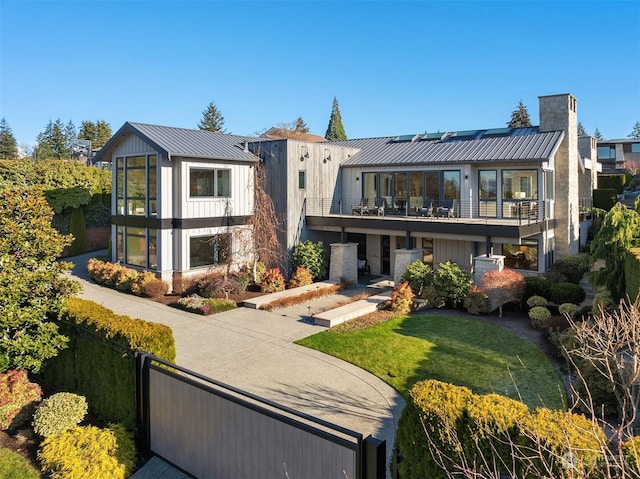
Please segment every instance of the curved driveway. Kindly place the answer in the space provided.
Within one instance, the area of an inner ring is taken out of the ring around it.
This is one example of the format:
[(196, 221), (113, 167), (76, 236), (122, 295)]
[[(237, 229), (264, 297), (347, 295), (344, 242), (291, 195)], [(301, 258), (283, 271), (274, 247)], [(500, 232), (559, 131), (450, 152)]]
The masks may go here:
[(152, 301), (99, 286), (86, 279), (86, 260), (88, 255), (69, 259), (75, 264), (72, 274), (83, 286), (81, 297), (94, 301), (120, 314), (165, 324), (173, 330), (177, 353), (176, 364), (211, 378), (302, 412), (359, 432), (365, 437), (370, 435), (387, 441), (387, 456), (391, 453), (398, 419), (404, 406), (404, 400), (396, 391), (378, 378), (359, 368), (338, 359), (292, 343), (297, 340), (327, 329), (304, 321), (310, 308), (327, 308), (335, 298), (321, 298), (310, 303), (273, 312), (241, 308), (210, 316), (203, 316), (178, 310)]

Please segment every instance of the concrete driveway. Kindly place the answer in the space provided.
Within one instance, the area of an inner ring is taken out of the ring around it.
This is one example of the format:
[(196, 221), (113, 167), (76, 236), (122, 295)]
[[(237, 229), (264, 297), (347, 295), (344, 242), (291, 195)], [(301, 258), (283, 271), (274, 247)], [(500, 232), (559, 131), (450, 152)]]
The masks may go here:
[(119, 314), (164, 324), (172, 328), (175, 340), (177, 355), (176, 364), (211, 378), (302, 412), (376, 438), (386, 440), (388, 457), (393, 447), (396, 427), (404, 405), (404, 400), (395, 390), (376, 377), (350, 364), (319, 352), (296, 345), (294, 341), (326, 329), (312, 324), (306, 320), (309, 311), (330, 307), (336, 297), (320, 298), (306, 304), (272, 312), (242, 308), (210, 316), (203, 316), (178, 310), (152, 301), (99, 286), (87, 279), (86, 260), (91, 254), (70, 259), (75, 265), (72, 274), (82, 285), (83, 291), (80, 296), (104, 306)]

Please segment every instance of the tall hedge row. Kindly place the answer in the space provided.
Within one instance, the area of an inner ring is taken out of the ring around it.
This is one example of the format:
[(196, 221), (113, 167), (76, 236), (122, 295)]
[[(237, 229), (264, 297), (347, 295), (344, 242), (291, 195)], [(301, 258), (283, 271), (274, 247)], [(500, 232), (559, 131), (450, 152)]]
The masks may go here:
[[(454, 471), (466, 460), (468, 465), (474, 465), (477, 469), (488, 460), (492, 469), (496, 465), (505, 474), (515, 471), (518, 477), (527, 478), (537, 477), (543, 466), (539, 463), (537, 451), (540, 447), (550, 459), (545, 460), (545, 466), (551, 464), (555, 477), (561, 477), (562, 468), (566, 466), (562, 459), (570, 454), (577, 467), (586, 466), (597, 463), (601, 444), (606, 442), (604, 431), (583, 416), (564, 411), (554, 411), (544, 408), (530, 410), (524, 403), (495, 394), (475, 395), (468, 388), (456, 386), (435, 380), (426, 380), (416, 384), (410, 391), (410, 398), (400, 421), (397, 433), (396, 445), (400, 454), (399, 472), (402, 479), (443, 478), (447, 477), (443, 470)], [(431, 453), (434, 449), (440, 451), (439, 459), (435, 461)]]
[(60, 329), (70, 340), (67, 348), (56, 357), (48, 361), (42, 371), (42, 378), (58, 390), (71, 391), (86, 397), (91, 407), (91, 412), (100, 419), (110, 422), (119, 422), (130, 428), (134, 427), (136, 418), (135, 381), (136, 376), (134, 351), (144, 351), (171, 362), (175, 362), (175, 345), (171, 329), (163, 325), (119, 315), (97, 303), (79, 298), (70, 298), (66, 312), (61, 314)]
[(614, 189), (600, 188), (593, 190), (593, 207), (601, 209), (608, 211), (615, 205), (617, 201), (617, 197), (616, 190)]
[(605, 175), (598, 175), (598, 187), (604, 189), (615, 189), (617, 194), (622, 194), (626, 182), (626, 178), (625, 174), (607, 174)]
[(636, 299), (640, 291), (640, 248), (633, 248), (629, 251), (625, 265), (626, 295), (628, 295), (633, 302)]

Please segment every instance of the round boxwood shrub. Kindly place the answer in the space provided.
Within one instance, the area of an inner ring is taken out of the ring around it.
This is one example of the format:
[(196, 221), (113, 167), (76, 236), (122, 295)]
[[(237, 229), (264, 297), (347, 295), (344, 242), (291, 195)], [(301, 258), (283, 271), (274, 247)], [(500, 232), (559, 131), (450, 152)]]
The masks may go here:
[(34, 431), (40, 436), (47, 437), (57, 435), (70, 429), (76, 426), (82, 421), (86, 414), (88, 409), (86, 399), (82, 396), (67, 392), (63, 392), (52, 395), (41, 402), (34, 415), (33, 422)]
[(535, 306), (529, 310), (528, 314), (531, 320), (534, 327), (539, 328), (543, 326), (545, 321), (549, 319), (551, 315), (549, 309), (543, 306)]
[(531, 308), (539, 306), (544, 306), (546, 307), (548, 303), (546, 299), (541, 296), (535, 295), (530, 297), (527, 301), (527, 305)]
[(590, 264), (589, 255), (584, 253), (574, 255), (566, 256), (555, 261), (553, 265), (550, 267), (550, 271), (556, 274), (560, 277), (564, 277), (566, 282), (577, 284), (590, 269)]
[(549, 295), (551, 301), (556, 304), (571, 303), (578, 305), (584, 301), (586, 295), (584, 289), (579, 285), (571, 283), (557, 283), (550, 286)]
[(522, 299), (525, 301), (532, 296), (537, 296), (548, 297), (550, 283), (546, 277), (542, 276), (532, 276), (530, 277), (525, 277), (525, 293)]
[(572, 303), (564, 303), (560, 305), (558, 309), (559, 313), (565, 315), (565, 314), (570, 316), (569, 317), (573, 318), (577, 315), (580, 308), (576, 305)]

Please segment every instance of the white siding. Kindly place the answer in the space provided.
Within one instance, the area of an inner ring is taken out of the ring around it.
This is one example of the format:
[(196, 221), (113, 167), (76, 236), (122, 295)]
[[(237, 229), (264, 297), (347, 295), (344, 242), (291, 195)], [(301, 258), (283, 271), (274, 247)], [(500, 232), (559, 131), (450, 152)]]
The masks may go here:
[[(247, 164), (231, 163), (208, 160), (180, 159), (174, 159), (180, 174), (174, 179), (173, 184), (179, 194), (175, 199), (174, 206), (174, 217), (183, 219), (194, 218), (220, 217), (229, 215), (236, 216), (250, 216), (253, 212), (253, 168)], [(189, 168), (202, 168), (229, 169), (231, 180), (231, 198), (189, 198)]]
[(451, 261), (457, 264), (463, 269), (470, 270), (471, 265), (470, 263), (473, 252), (473, 243), (466, 241), (458, 241), (438, 239), (434, 239), (434, 269), (441, 263)]

